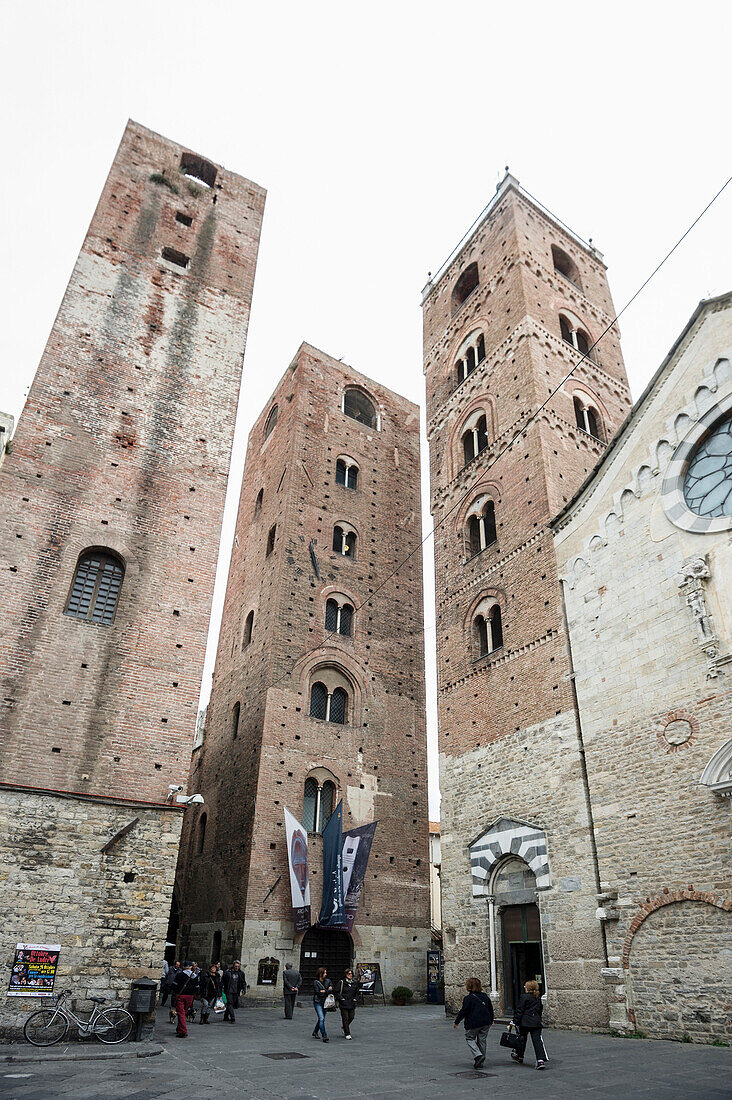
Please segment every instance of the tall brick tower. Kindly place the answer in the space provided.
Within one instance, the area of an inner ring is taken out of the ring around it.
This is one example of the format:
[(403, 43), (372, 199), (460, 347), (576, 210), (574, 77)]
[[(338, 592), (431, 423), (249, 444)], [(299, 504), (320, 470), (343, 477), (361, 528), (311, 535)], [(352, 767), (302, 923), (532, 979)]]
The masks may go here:
[[(425, 950), (429, 945), (429, 879), (424, 688), (418, 409), (411, 403), (304, 343), (251, 431), (204, 743), (195, 753), (190, 790), (202, 793), (206, 804), (186, 820), (176, 889), (182, 910), (181, 946), (198, 961), (243, 959), (253, 996), (272, 997), (270, 961), (300, 965), (307, 984), (322, 963), (337, 977), (348, 960), (380, 961), (385, 982), (424, 989)], [(285, 806), (309, 828), (313, 921), (319, 914), (323, 827), (340, 797), (344, 805), (343, 829), (379, 821), (353, 936), (323, 929), (294, 938), (283, 810)], [(390, 574), (411, 551), (413, 556), (392, 580)]]
[(0, 750), (3, 923), (3, 958), (17, 941), (61, 944), (60, 970), (82, 990), (128, 990), (130, 978), (155, 971), (163, 953), (182, 816), (171, 786), (186, 787), (264, 200), (263, 189), (134, 123), (129, 122), (71, 277), (0, 476), (0, 560), (4, 577), (0, 632), (3, 697)]
[(604, 954), (601, 930), (595, 918), (597, 881), (591, 823), (587, 806), (581, 733), (576, 716), (557, 567), (548, 522), (580, 485), (629, 410), (630, 400), (616, 325), (544, 408), (533, 416), (614, 317), (603, 258), (525, 194), (508, 174), (480, 221), (423, 291), (424, 347), (436, 561), (438, 697), (443, 852), (442, 889), (448, 1003), (455, 1005), (466, 974), (476, 971), (502, 1010), (509, 1012), (525, 980), (539, 976), (554, 1021), (602, 1024), (607, 1018), (600, 973)]

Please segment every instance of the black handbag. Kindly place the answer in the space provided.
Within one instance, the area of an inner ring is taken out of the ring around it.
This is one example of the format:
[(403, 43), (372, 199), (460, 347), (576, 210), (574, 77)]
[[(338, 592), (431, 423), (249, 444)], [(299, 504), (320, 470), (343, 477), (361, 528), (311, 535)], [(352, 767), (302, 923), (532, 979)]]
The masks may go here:
[(513, 1023), (509, 1023), (505, 1032), (500, 1035), (500, 1046), (507, 1047), (513, 1049), (519, 1049), (522, 1044), (522, 1040), (518, 1030)]

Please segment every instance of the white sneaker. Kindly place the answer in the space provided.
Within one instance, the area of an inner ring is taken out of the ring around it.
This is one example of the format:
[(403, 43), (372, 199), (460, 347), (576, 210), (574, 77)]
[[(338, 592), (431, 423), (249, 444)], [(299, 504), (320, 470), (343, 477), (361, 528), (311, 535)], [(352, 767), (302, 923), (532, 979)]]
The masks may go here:
[(349, 1034), (344, 1037), (348, 1040), (352, 1040), (352, 1036)]

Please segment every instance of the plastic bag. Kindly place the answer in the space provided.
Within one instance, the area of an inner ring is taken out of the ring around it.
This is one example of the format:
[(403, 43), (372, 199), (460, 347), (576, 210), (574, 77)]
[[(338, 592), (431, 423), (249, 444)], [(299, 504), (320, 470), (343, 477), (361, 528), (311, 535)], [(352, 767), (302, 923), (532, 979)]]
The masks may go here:
[(226, 1004), (222, 996), (216, 999), (213, 1008), (214, 1013), (225, 1012)]
[(332, 993), (328, 993), (325, 999), (324, 1004), (324, 1010), (329, 1012), (331, 1011), (335, 1011), (336, 1007), (336, 1002), (335, 997)]

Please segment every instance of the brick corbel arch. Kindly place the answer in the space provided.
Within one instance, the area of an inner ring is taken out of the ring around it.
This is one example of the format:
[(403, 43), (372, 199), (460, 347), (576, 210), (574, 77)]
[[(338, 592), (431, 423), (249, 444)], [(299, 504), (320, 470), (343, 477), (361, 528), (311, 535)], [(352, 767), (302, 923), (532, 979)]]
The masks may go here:
[(715, 893), (696, 891), (691, 884), (688, 888), (674, 891), (664, 888), (662, 894), (653, 899), (647, 899), (636, 916), (631, 923), (624, 942), (622, 960), (622, 966), (626, 971), (629, 967), (630, 952), (633, 940), (638, 930), (650, 914), (665, 906), (685, 901), (699, 902), (709, 904), (728, 912), (732, 912), (732, 900)]

